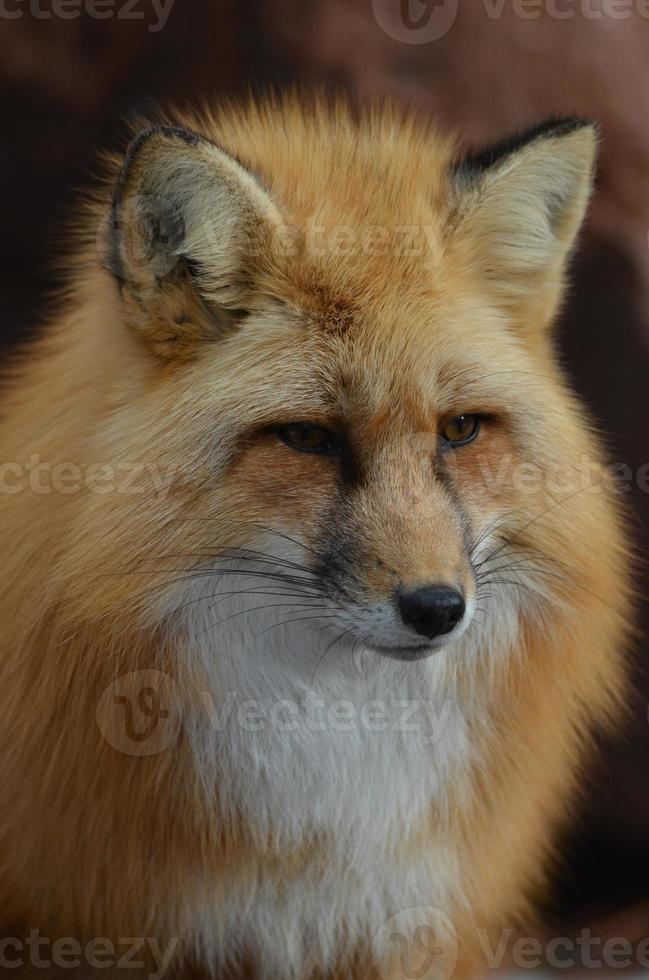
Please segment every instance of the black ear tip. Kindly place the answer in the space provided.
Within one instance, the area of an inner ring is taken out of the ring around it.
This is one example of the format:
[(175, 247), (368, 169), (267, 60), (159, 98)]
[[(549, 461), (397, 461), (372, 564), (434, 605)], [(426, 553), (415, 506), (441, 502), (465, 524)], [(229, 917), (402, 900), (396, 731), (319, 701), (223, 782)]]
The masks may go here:
[(187, 145), (197, 146), (202, 140), (200, 134), (184, 128), (171, 125), (163, 124), (157, 126), (153, 126), (143, 129), (135, 135), (128, 145), (116, 184), (113, 203), (118, 202), (121, 197), (129, 175), (138, 157), (147, 144), (157, 138), (164, 138), (181, 142)]
[(460, 156), (453, 164), (452, 171), (468, 176), (477, 176), (495, 166), (527, 145), (541, 139), (565, 136), (584, 128), (590, 128), (598, 136), (599, 128), (595, 122), (585, 117), (573, 116), (554, 116), (496, 142)]
[(168, 124), (162, 124), (142, 129), (130, 142), (126, 154), (126, 160), (136, 155), (143, 147), (147, 143), (154, 138), (159, 137), (167, 138), (173, 140), (178, 140), (191, 145), (195, 145), (199, 143), (202, 137), (199, 134), (185, 128)]

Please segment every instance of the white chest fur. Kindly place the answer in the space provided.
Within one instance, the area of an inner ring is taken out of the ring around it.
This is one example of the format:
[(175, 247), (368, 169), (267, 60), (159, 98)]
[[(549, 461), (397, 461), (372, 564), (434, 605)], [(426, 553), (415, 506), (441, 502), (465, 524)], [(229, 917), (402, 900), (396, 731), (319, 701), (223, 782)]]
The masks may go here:
[[(301, 977), (308, 962), (331, 966), (340, 955), (341, 941), (365, 942), (390, 916), (416, 905), (444, 908), (461, 897), (460, 873), (452, 836), (443, 832), (450, 802), (457, 805), (468, 791), (473, 758), (467, 706), (453, 695), (454, 670), (444, 650), (418, 663), (400, 663), (338, 643), (328, 650), (331, 639), (316, 630), (276, 627), (276, 617), (258, 616), (244, 629), (225, 613), (216, 650), (212, 632), (204, 624), (192, 625), (192, 646), (198, 669), (208, 681), (201, 695), (203, 708), (190, 733), (207, 792), (218, 795), (218, 810), (242, 816), (261, 849), (271, 847), (287, 859), (287, 875), (270, 881), (233, 881), (225, 908), (210, 897), (209, 883), (197, 893), (198, 942), (213, 965), (241, 950), (255, 953), (268, 977)], [(296, 870), (293, 854), (314, 844), (327, 858)], [(428, 817), (440, 831), (424, 849), (411, 846), (424, 830)]]

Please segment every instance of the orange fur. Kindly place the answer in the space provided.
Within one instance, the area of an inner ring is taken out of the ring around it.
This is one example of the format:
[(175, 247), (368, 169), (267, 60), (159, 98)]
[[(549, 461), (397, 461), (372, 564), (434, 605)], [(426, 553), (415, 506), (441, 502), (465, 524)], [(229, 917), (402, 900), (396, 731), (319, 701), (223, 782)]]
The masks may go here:
[[(184, 656), (188, 633), (180, 583), (219, 553), (258, 546), (258, 525), (269, 526), (319, 552), (333, 530), (348, 542), (356, 578), (347, 587), (359, 603), (382, 599), (396, 588), (446, 580), (476, 595), (469, 548), (497, 520), (519, 563), (538, 561), (527, 582), (496, 584), (496, 599), (484, 599), (483, 622), (469, 626), (473, 654), (436, 652), (465, 700), (484, 708), (471, 733), (481, 757), (441, 809), (435, 802), (410, 836), (389, 842), (398, 869), (435, 846), (457, 848), (464, 901), (446, 909), (460, 936), (463, 971), (479, 970), (478, 925), (495, 930), (524, 919), (546, 873), (556, 831), (572, 803), (593, 725), (616, 717), (624, 690), (629, 594), (622, 522), (610, 493), (597, 486), (563, 494), (547, 487), (556, 468), (580, 477), (593, 460), (597, 480), (604, 464), (596, 438), (557, 366), (548, 329), (560, 297), (565, 260), (587, 202), (594, 141), (590, 128), (531, 143), (490, 183), (466, 187), (448, 171), (458, 152), (453, 143), (386, 108), (355, 120), (347, 109), (285, 101), (178, 120), (213, 141), (259, 179), (258, 189), (240, 188), (231, 163), (222, 164), (237, 223), (253, 229), (254, 249), (242, 238), (240, 264), (217, 282), (203, 243), (196, 283), (182, 271), (164, 284), (138, 269), (120, 285), (96, 255), (96, 231), (109, 203), (102, 193), (85, 221), (65, 307), (43, 336), (23, 355), (5, 386), (0, 434), (3, 461), (25, 465), (36, 455), (49, 465), (146, 464), (173, 476), (164, 496), (144, 474), (142, 493), (39, 492), (31, 488), (0, 494), (0, 746), (0, 913), (15, 936), (36, 926), (52, 935), (181, 937), (173, 976), (202, 969), (192, 894), (199, 880), (218, 916), (242, 883), (274, 881), (282, 888), (305, 870), (316, 876), (333, 861), (328, 841), (315, 832), (287, 857), (272, 839), (262, 843), (236, 808), (227, 813), (204, 796), (184, 720), (198, 713), (206, 666)], [(158, 670), (173, 678), (180, 732), (173, 748), (151, 756), (121, 754), (103, 737), (96, 720), (97, 704), (115, 679), (136, 670)], [(343, 430), (361, 476), (349, 491), (331, 459), (297, 454), (269, 433), (274, 425), (304, 419)], [(518, 253), (505, 236), (526, 234), (522, 214), (543, 182), (557, 184), (575, 180), (545, 257), (536, 238)], [(376, 976), (366, 935), (340, 944), (337, 964), (305, 957), (303, 976)], [(434, 466), (442, 420), (466, 412), (486, 413), (480, 438), (447, 458), (444, 482)], [(176, 156), (173, 144), (153, 138), (126, 178), (135, 188)], [(517, 609), (516, 640), (495, 651), (490, 631), (505, 601)], [(344, 227), (388, 242), (388, 247), (341, 247), (328, 235)], [(521, 491), (516, 475), (530, 462), (543, 474), (540, 485)], [(414, 228), (419, 249), (399, 250), (397, 231)], [(211, 149), (201, 146), (201, 174), (211, 173)], [(292, 247), (276, 246), (280, 230)]]

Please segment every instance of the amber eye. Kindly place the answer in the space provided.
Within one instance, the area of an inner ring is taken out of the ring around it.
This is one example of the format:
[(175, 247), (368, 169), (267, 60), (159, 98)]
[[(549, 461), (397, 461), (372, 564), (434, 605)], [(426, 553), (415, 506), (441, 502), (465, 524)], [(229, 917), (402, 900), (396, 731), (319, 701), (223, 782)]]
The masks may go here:
[(475, 439), (478, 434), (480, 427), (480, 419), (478, 415), (472, 414), (467, 414), (455, 417), (446, 423), (442, 431), (442, 436), (451, 446), (455, 447), (463, 445)]
[(278, 436), (285, 444), (294, 449), (302, 452), (328, 454), (332, 455), (341, 452), (341, 443), (339, 437), (329, 429), (316, 424), (300, 422), (278, 427), (277, 432)]

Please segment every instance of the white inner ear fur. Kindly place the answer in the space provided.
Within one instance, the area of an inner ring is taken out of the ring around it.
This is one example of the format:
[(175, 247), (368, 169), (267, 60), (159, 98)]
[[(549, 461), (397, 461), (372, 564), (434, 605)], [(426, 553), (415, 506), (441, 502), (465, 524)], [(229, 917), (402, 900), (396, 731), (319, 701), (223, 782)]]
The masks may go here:
[[(129, 163), (119, 206), (122, 220), (146, 262), (131, 270), (129, 250), (121, 242), (121, 256), (126, 265), (126, 278), (140, 280), (148, 284), (161, 272), (170, 272), (180, 257), (190, 260), (197, 269), (196, 279), (203, 297), (221, 306), (233, 308), (243, 303), (250, 284), (251, 268), (255, 256), (269, 242), (269, 233), (281, 223), (280, 215), (272, 200), (252, 174), (220, 148), (199, 138), (193, 144), (163, 132), (150, 136)], [(172, 240), (157, 241), (151, 237), (154, 222), (161, 222)]]
[(227, 307), (234, 307), (243, 301), (246, 287), (245, 272), (257, 248), (261, 248), (268, 240), (265, 233), (281, 224), (280, 214), (269, 196), (250, 173), (216, 146), (206, 144), (201, 149), (200, 160), (173, 161), (173, 154), (165, 155), (161, 177), (172, 198), (179, 199), (185, 220), (185, 237), (181, 251), (200, 266), (199, 280), (202, 291), (207, 298)]
[(498, 289), (513, 295), (540, 285), (545, 274), (550, 277), (561, 270), (583, 220), (591, 190), (596, 148), (595, 128), (587, 125), (569, 133), (542, 136), (514, 152), (463, 187), (460, 178), (459, 199), (460, 216), (457, 226), (457, 233)]

